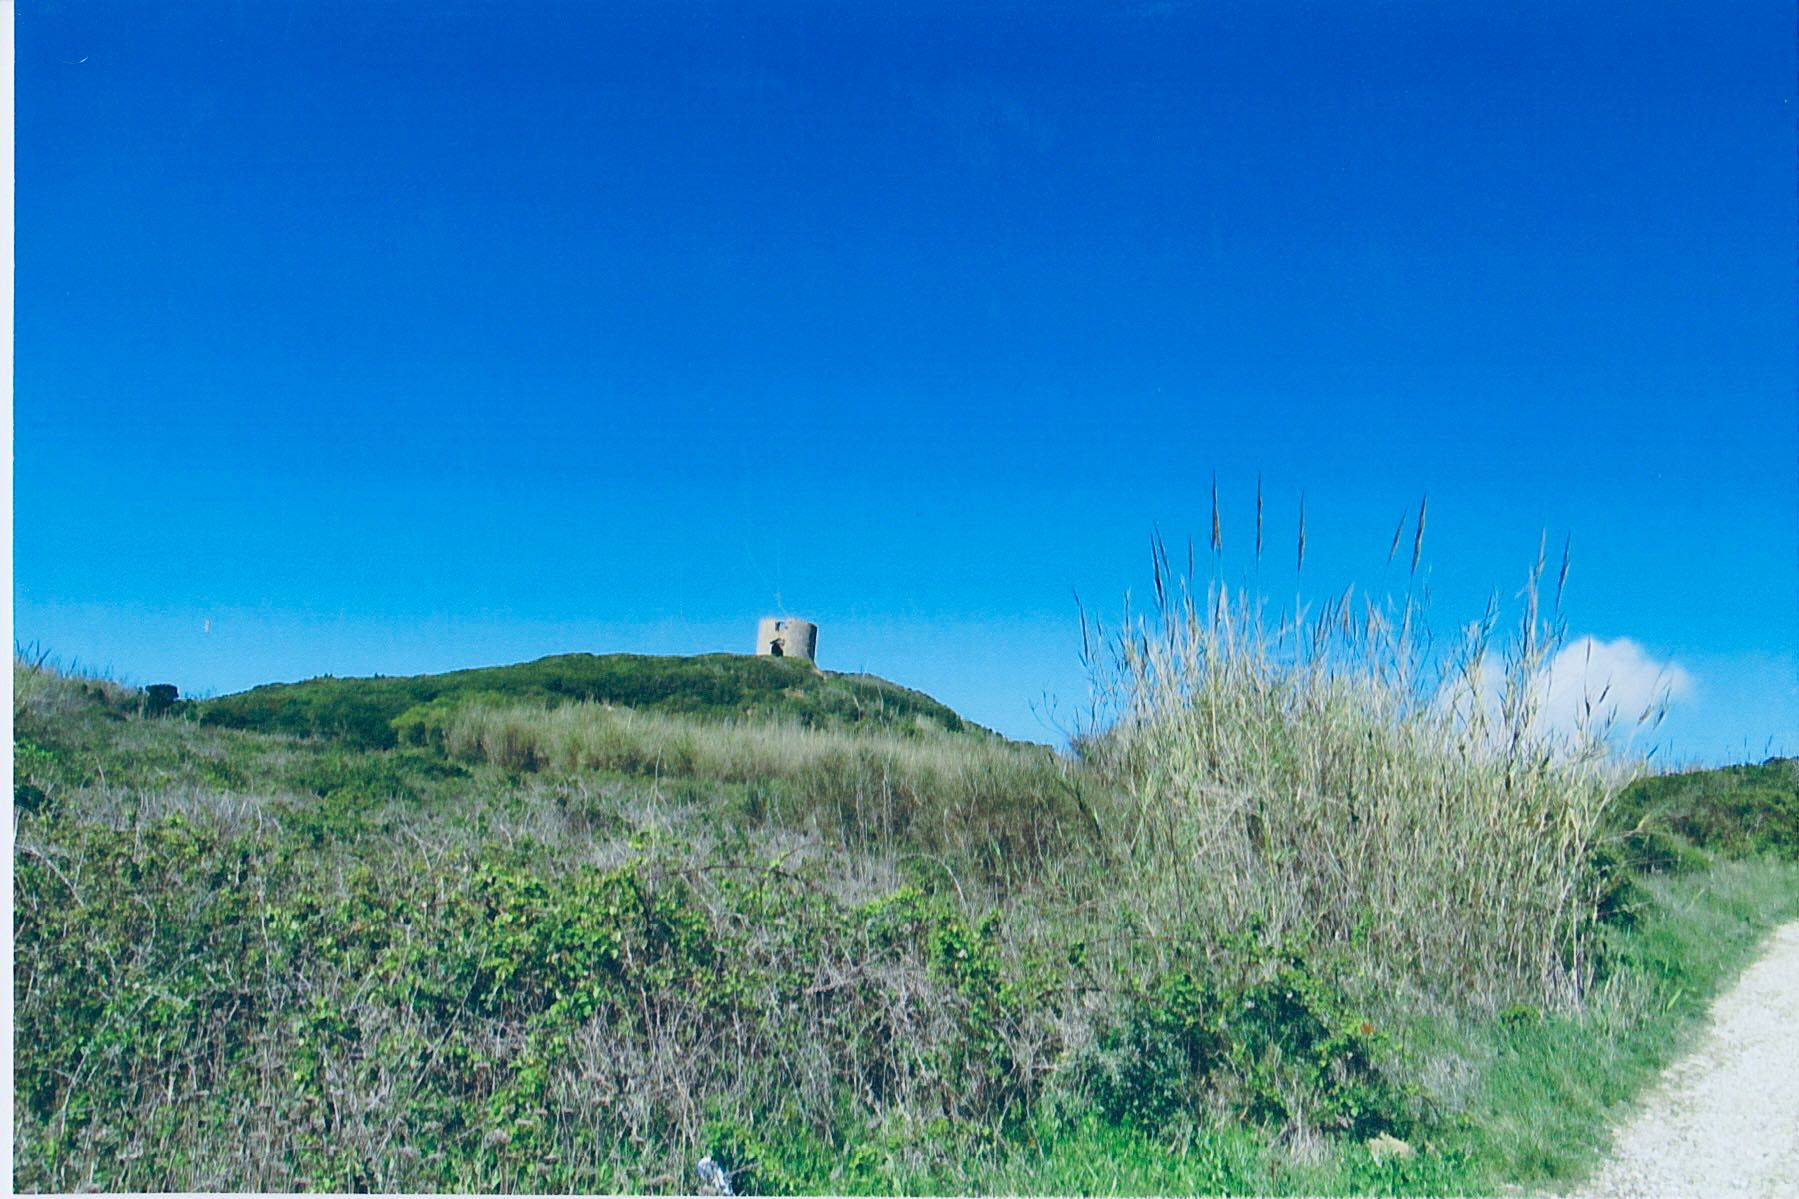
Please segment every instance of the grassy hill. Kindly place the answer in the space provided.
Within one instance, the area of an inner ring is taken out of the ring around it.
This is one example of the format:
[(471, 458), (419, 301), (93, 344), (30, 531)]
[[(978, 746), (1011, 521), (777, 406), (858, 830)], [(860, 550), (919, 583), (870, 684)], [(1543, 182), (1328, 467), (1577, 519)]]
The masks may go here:
[(1612, 823), (1639, 857), (1652, 864), (1660, 863), (1683, 842), (1693, 848), (1738, 856), (1764, 853), (1799, 861), (1799, 758), (1772, 758), (1762, 763), (1652, 776), (1638, 780), (1622, 791), (1611, 812)]
[(822, 673), (806, 661), (728, 654), (681, 657), (577, 654), (550, 656), (528, 663), (407, 677), (319, 678), (291, 684), (271, 684), (193, 705), (202, 723), (256, 731), (333, 737), (363, 748), (379, 748), (440, 738), (444, 723), (464, 706), (528, 703), (547, 707), (589, 702), (712, 721), (739, 720), (792, 723), (811, 728), (987, 734), (933, 698), (872, 676)]
[[(1642, 782), (1616, 800), (1603, 831), (1614, 888), (1578, 929), (1595, 963), (1583, 1005), (1563, 1004), (1473, 953), (1422, 957), (1427, 935), (1471, 937), (1490, 926), (1466, 887), (1430, 884), (1424, 933), (1405, 923), (1404, 890), (1432, 880), (1416, 863), (1385, 869), (1386, 846), (1423, 846), (1437, 825), (1379, 807), (1397, 774), (1357, 694), (1332, 705), (1243, 704), (1205, 693), (1075, 759), (991, 735), (916, 691), (774, 659), (565, 655), (520, 665), (399, 679), (320, 679), (170, 707), (127, 687), (15, 664), (15, 1184), (21, 1189), (691, 1192), (701, 1154), (724, 1165), (739, 1193), (1466, 1193), (1569, 1177), (1603, 1147), (1608, 1114), (1662, 1067), (1766, 926), (1799, 908), (1799, 865), (1772, 861), (1791, 799), (1792, 763)], [(1285, 870), (1300, 896), (1369, 861), (1365, 876), (1394, 893), (1356, 906), (1249, 904)], [(1421, 804), (1443, 790), (1410, 782)]]

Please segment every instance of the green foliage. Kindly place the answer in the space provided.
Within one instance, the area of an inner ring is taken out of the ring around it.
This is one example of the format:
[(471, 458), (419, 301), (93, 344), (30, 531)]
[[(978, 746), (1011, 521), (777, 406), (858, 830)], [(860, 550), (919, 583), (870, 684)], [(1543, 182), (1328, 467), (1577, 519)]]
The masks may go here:
[[(605, 1189), (645, 1153), (688, 1160), (701, 1130), (670, 1120), (678, 1095), (711, 1096), (723, 1112), (771, 1111), (774, 1129), (751, 1174), (775, 1190), (844, 1180), (834, 1145), (888, 1104), (918, 1105), (966, 1131), (1005, 1124), (1028, 1107), (1043, 1080), (1016, 1061), (1010, 1041), (1021, 1021), (1054, 1013), (1052, 989), (1000, 954), (997, 921), (969, 922), (949, 903), (910, 888), (854, 906), (831, 896), (804, 874), (715, 863), (696, 874), (654, 837), (623, 865), (552, 867), (529, 841), (415, 858), (372, 823), (313, 837), (294, 811), (250, 836), (174, 815), (121, 828), (56, 820), (38, 829), (53, 839), (20, 858), (16, 879), (21, 1181), (56, 1188), (87, 1170), (119, 1189), (162, 1189), (193, 1178), (156, 1138), (194, 1138), (222, 1152), (234, 1103), (283, 1113), (267, 1186), (396, 1189)], [(382, 863), (330, 858), (342, 841), (385, 845)], [(416, 1149), (410, 1164), (380, 1159), (371, 1138)], [(816, 1074), (798, 1097), (786, 1062), (811, 1059)], [(924, 1015), (934, 1031), (921, 1041), (910, 1022)]]
[(795, 1155), (793, 1149), (773, 1146), (749, 1123), (724, 1117), (715, 1119), (708, 1124), (702, 1142), (706, 1155), (712, 1157), (729, 1179), (734, 1193), (746, 1195), (775, 1195), (804, 1193), (815, 1188), (806, 1185), (812, 1180), (793, 1172), (783, 1162)]
[(331, 752), (308, 757), (288, 775), (289, 784), (324, 799), (337, 799), (365, 806), (393, 799), (418, 802), (443, 781), (467, 778), (468, 772), (460, 766), (419, 750), (398, 750), (379, 754)]
[[(1565, 1172), (1594, 1149), (1604, 1110), (1655, 1069), (1764, 926), (1792, 907), (1791, 873), (1752, 887), (1738, 876), (1773, 864), (1711, 865), (1694, 877), (1647, 873), (1619, 833), (1585, 861), (1605, 926), (1611, 976), (1579, 1016), (1535, 1000), (1487, 1007), (1432, 997), (1448, 1031), (1426, 1037), (1413, 993), (1386, 988), (1377, 911), (1334, 911), (1311, 939), (1256, 927), (1221, 937), (1211, 921), (1149, 923), (1157, 884), (1101, 781), (1019, 747), (938, 732), (748, 727), (669, 718), (686, 777), (565, 762), (552, 738), (533, 769), (451, 750), (454, 731), (484, 719), (469, 703), (529, 722), (580, 717), (578, 704), (523, 709), (499, 692), (409, 699), (393, 750), (155, 718), (122, 688), (38, 678), (15, 742), (15, 1172), (22, 1190), (683, 1191), (710, 1152), (745, 1193), (1068, 1192), (1440, 1193)], [(1410, 1139), (1415, 1157), (1377, 1160), (1362, 1142), (1377, 1131)], [(1670, 851), (1711, 861), (1669, 830)]]
[(1447, 1092), (1441, 1102), (1453, 1102), (1459, 1115), (1436, 1129), (1439, 1146), (1465, 1160), (1463, 1190), (1496, 1194), (1506, 1183), (1564, 1193), (1609, 1148), (1611, 1122), (1670, 1062), (1690, 1049), (1704, 1025), (1711, 1001), (1756, 954), (1770, 928), (1799, 916), (1799, 867), (1765, 860), (1721, 863), (1693, 876), (1643, 875), (1637, 881), (1648, 900), (1630, 927), (1612, 930), (1610, 976), (1579, 1017), (1520, 1004), (1425, 1035), (1414, 1029), (1411, 1035), (1421, 1060), (1483, 1063), (1470, 1093)]
[(1697, 863), (1679, 842), (1734, 858), (1765, 853), (1789, 860), (1799, 860), (1799, 759), (1777, 758), (1759, 764), (1641, 778), (1623, 790), (1610, 816), (1610, 825), (1632, 858), (1649, 870), (1692, 869)]
[(482, 708), (502, 708), (515, 705), (516, 700), (500, 692), (457, 689), (410, 707), (389, 722), (398, 744), (405, 746), (423, 746), (443, 752), (445, 745), (445, 732), (460, 714)]
[(1647, 895), (1636, 881), (1628, 848), (1612, 843), (1600, 842), (1589, 851), (1587, 891), (1595, 897), (1597, 919), (1604, 925), (1629, 928), (1636, 924), (1642, 911), (1649, 903)]
[[(116, 1117), (139, 1106), (145, 1094), (179, 1083), (184, 1091), (203, 1094), (237, 1085), (258, 1017), (258, 998), (250, 981), (267, 967), (266, 949), (241, 884), (262, 862), (252, 845), (219, 838), (177, 817), (126, 833), (89, 825), (70, 829), (58, 850), (29, 852), (16, 860), (14, 889), (16, 1009), (15, 1093), (32, 1136), (20, 1140), (19, 1178), (46, 1180), (73, 1154), (100, 1159), (99, 1182), (117, 1178), (118, 1155), (127, 1150), (128, 1131)], [(84, 861), (105, 869), (78, 870)]]
[(869, 676), (827, 674), (799, 660), (724, 654), (683, 657), (568, 654), (515, 665), (400, 678), (316, 679), (294, 684), (274, 684), (200, 703), (199, 718), (206, 723), (261, 731), (336, 738), (351, 746), (380, 748), (397, 744), (439, 745), (448, 717), (462, 706), (527, 701), (548, 706), (584, 701), (712, 720), (731, 718), (797, 722), (808, 727), (888, 729), (900, 733), (915, 732), (921, 724), (948, 733), (983, 732), (927, 696)]
[(1659, 874), (1664, 873), (1682, 874), (1702, 870), (1711, 863), (1711, 855), (1695, 846), (1681, 834), (1651, 824), (1616, 835), (1615, 843), (1619, 856), (1630, 870), (1641, 873)]
[(31, 815), (43, 811), (50, 800), (43, 781), (57, 763), (57, 753), (26, 738), (15, 740), (14, 751), (14, 803), (17, 810)]
[(1150, 1130), (1202, 1115), (1211, 1096), (1223, 1099), (1240, 1116), (1277, 1129), (1299, 1120), (1361, 1139), (1382, 1132), (1406, 1131), (1414, 1119), (1409, 1096), (1376, 1062), (1392, 1053), (1386, 1038), (1354, 1007), (1339, 985), (1311, 958), (1293, 948), (1277, 949), (1241, 935), (1228, 944), (1226, 962), (1204, 971), (1182, 969), (1164, 973), (1122, 1006), (1082, 1063), (1081, 1077), (1105, 1117)]
[[(465, 768), (424, 751), (413, 749), (372, 752), (347, 751), (322, 743), (314, 752), (290, 756), (278, 768), (264, 773), (301, 797), (276, 803), (273, 808), (287, 831), (312, 847), (334, 842), (348, 844), (371, 833), (391, 831), (396, 820), (388, 805), (420, 805), (440, 800), (469, 774)], [(237, 772), (231, 764), (198, 759), (198, 772), (212, 781)]]
[(1184, 972), (1160, 978), (1150, 995), (1131, 1001), (1117, 1019), (1100, 1032), (1094, 1050), (1083, 1063), (1083, 1080), (1094, 1095), (1100, 1112), (1108, 1119), (1151, 1130), (1159, 1129), (1176, 1116), (1196, 1114), (1214, 1070), (1226, 1063), (1229, 1043), (1222, 1027), (1222, 1005), (1208, 987)]

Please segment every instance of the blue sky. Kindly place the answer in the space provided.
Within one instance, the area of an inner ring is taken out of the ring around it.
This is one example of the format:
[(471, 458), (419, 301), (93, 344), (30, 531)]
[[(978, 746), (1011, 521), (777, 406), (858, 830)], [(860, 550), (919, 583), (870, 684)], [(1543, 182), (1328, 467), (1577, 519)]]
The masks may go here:
[(1005, 733), (1053, 742), (1087, 697), (1073, 592), (1102, 614), (1148, 586), (1148, 534), (1205, 539), (1217, 477), (1231, 578), (1245, 579), (1258, 476), (1268, 497), (1270, 592), (1292, 595), (1291, 528), (1307, 497), (1307, 594), (1381, 585), (1393, 522), (1427, 493), (1433, 619), (1449, 628), (1520, 585), (1543, 535), (1573, 541), (1568, 630), (1684, 680), (1660, 736), (1663, 759), (1712, 762), (1799, 752), (1799, 427), (1795, 403), (1794, 37), (1788, 4), (1043, 3), (105, 3), (20, 0), (17, 23), (15, 636), (82, 665), (199, 694), (321, 674), (413, 673), (566, 652), (748, 650), (757, 616), (777, 609), (820, 622), (820, 664), (916, 685)]

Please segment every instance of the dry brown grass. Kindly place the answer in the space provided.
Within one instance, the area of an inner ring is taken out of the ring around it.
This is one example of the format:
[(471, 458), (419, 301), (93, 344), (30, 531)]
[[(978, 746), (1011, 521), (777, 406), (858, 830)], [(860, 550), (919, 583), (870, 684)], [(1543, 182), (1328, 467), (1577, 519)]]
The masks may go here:
[(141, 692), (109, 679), (88, 675), (59, 664), (49, 652), (33, 647), (15, 647), (13, 667), (13, 717), (15, 729), (33, 720), (51, 720), (68, 715), (97, 701), (122, 710), (141, 704)]
[(1017, 878), (1035, 869), (1073, 838), (1092, 841), (1093, 819), (1084, 810), (1072, 763), (1046, 747), (923, 731), (916, 736), (813, 729), (791, 724), (716, 724), (592, 703), (556, 707), (471, 707), (455, 716), (445, 728), (445, 751), (454, 758), (522, 771), (591, 772), (745, 785), (768, 816), (779, 823), (816, 832), (856, 847), (944, 854), (979, 865), (984, 874)]
[[(1269, 622), (1261, 600), (1214, 580), (1202, 590), (1172, 571), (1158, 543), (1154, 611), (1126, 619), (1104, 655), (1090, 635), (1088, 652), (1117, 723), (1083, 743), (1089, 759), (1129, 797), (1112, 831), (1135, 869), (1145, 925), (1153, 931), (1193, 923), (1223, 931), (1251, 926), (1345, 949), (1364, 976), (1385, 985), (1436, 988), (1478, 1008), (1522, 1000), (1560, 1007), (1576, 1005), (1591, 977), (1595, 895), (1588, 863), (1602, 814), (1624, 779), (1591, 729), (1558, 738), (1536, 720), (1542, 671), (1560, 643), (1560, 631), (1542, 618), (1537, 599), (1541, 560), (1528, 583), (1524, 616), (1508, 647), (1497, 649), (1493, 612), (1447, 653), (1433, 655), (1415, 599), (1373, 605), (1346, 592), (1307, 621)], [(1413, 562), (1421, 551), (1425, 510), (1419, 507)]]

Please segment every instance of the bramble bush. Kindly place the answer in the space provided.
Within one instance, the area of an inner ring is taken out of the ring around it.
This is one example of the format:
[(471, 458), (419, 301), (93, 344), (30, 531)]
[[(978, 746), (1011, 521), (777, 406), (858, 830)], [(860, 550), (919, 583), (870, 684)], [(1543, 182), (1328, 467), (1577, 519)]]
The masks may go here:
[(1359, 1014), (1329, 972), (1293, 945), (1270, 946), (1250, 932), (1231, 937), (1224, 946), (1190, 945), (1195, 958), (1223, 950), (1226, 964), (1198, 970), (1175, 969), (1159, 975), (1128, 1000), (1101, 1030), (1081, 1061), (1078, 1077), (1106, 1118), (1154, 1131), (1175, 1120), (1225, 1112), (1278, 1130), (1306, 1125), (1363, 1139), (1380, 1132), (1405, 1134), (1417, 1119), (1415, 1098), (1378, 1063), (1391, 1059), (1391, 1046), (1371, 1021)]
[(209, 1185), (286, 1189), (616, 1189), (626, 1176), (656, 1177), (691, 1161), (711, 1119), (739, 1120), (796, 1162), (763, 1155), (747, 1176), (828, 1186), (838, 1156), (820, 1150), (900, 1109), (966, 1137), (1017, 1122), (1043, 1086), (1042, 1048), (1062, 992), (1051, 974), (1004, 954), (997, 920), (969, 922), (952, 902), (910, 887), (856, 903), (832, 894), (815, 869), (741, 866), (650, 837), (623, 864), (554, 866), (536, 844), (403, 848), (393, 829), (358, 828), (355, 853), (300, 820), (236, 830), (177, 814), (112, 827), (68, 818), (30, 818), (17, 873), (18, 1180), (29, 1188), (162, 1189)]

